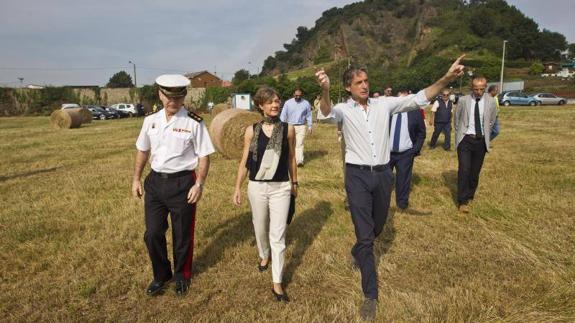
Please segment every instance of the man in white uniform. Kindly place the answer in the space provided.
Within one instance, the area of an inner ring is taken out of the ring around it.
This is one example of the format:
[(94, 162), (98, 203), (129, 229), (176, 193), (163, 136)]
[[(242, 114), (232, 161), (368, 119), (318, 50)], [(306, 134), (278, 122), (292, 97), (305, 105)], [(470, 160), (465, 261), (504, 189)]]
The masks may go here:
[[(181, 296), (186, 295), (190, 283), (193, 252), (193, 244), (196, 208), (196, 204), (200, 199), (209, 168), (209, 155), (215, 151), (202, 118), (195, 114), (186, 110), (183, 104), (190, 81), (182, 75), (162, 75), (156, 79), (159, 89), (159, 96), (165, 108), (145, 118), (142, 128), (136, 143), (137, 152), (132, 187), (134, 197), (141, 198), (145, 189), (145, 220), (146, 230), (144, 238), (152, 264), (153, 278), (146, 291), (148, 295), (157, 295), (162, 293), (166, 284), (174, 278), (176, 285), (176, 295)], [(165, 234), (168, 227), (167, 215), (170, 214), (172, 226), (174, 271), (168, 258)], [(144, 168), (149, 158), (151, 163), (151, 171), (145, 179), (143, 189), (140, 179)]]

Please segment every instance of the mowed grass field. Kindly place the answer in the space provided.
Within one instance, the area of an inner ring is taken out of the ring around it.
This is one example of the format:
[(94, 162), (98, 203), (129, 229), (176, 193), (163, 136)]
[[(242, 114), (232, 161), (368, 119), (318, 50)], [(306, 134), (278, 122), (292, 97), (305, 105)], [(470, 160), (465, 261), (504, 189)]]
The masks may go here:
[[(237, 209), (231, 203), (237, 163), (214, 154), (204, 195), (199, 205), (196, 233), (194, 271), (190, 293), (184, 298), (176, 298), (172, 285), (165, 295), (151, 299), (143, 292), (153, 275), (144, 242), (143, 201), (132, 199), (130, 189), (136, 140), (143, 118), (96, 122), (71, 130), (53, 130), (47, 117), (0, 118), (0, 321), (159, 321), (182, 322), (352, 322), (358, 320), (358, 308), (362, 300), (359, 273), (351, 269), (348, 258), (355, 239), (349, 213), (345, 210), (340, 151), (334, 125), (319, 125), (306, 142), (306, 166), (299, 170), (300, 193), (295, 220), (288, 228), (285, 279), (291, 304), (278, 304), (271, 298), (271, 272), (259, 273), (256, 267), (258, 260), (248, 203)], [(408, 213), (397, 213), (392, 201), (389, 222), (376, 243), (380, 294), (377, 321), (411, 322), (573, 322), (575, 318), (575, 106), (558, 107), (506, 108), (501, 112), (502, 133), (493, 143), (493, 151), (486, 156), (477, 194), (470, 215), (458, 214), (455, 203), (457, 171), (457, 152), (424, 148), (414, 167), (414, 184)]]

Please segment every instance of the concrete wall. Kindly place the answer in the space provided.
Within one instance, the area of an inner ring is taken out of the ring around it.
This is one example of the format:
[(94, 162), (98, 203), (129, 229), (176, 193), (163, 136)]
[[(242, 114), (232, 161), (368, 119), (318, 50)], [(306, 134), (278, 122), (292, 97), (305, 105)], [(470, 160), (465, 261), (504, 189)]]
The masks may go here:
[[(51, 102), (45, 109), (50, 110), (58, 109), (61, 103), (77, 103), (81, 105), (92, 104), (112, 105), (118, 103), (138, 103), (140, 99), (138, 89), (132, 88), (111, 88), (89, 89), (82, 88), (80, 89), (71, 89), (77, 98), (77, 102)], [(16, 116), (30, 113), (30, 108), (34, 102), (38, 102), (40, 96), (41, 90), (35, 89), (20, 88), (8, 89), (3, 88), (0, 100), (0, 116)], [(205, 88), (196, 88), (188, 87), (188, 94), (184, 102), (188, 108), (197, 108), (205, 93)], [(145, 108), (151, 108), (152, 102), (142, 102), (146, 105), (150, 106)]]

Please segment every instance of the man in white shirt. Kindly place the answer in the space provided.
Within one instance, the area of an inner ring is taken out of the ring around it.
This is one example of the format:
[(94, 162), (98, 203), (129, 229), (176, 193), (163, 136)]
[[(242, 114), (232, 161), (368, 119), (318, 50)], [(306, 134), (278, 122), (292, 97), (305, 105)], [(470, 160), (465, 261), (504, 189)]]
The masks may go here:
[[(145, 199), (145, 218), (146, 230), (144, 238), (152, 264), (153, 279), (145, 292), (151, 296), (161, 294), (166, 284), (174, 278), (176, 285), (176, 295), (183, 296), (188, 292), (191, 275), (196, 204), (200, 199), (209, 168), (209, 155), (215, 151), (202, 118), (186, 110), (183, 104), (190, 81), (182, 75), (162, 75), (156, 79), (159, 89), (159, 96), (165, 108), (146, 117), (136, 143), (137, 150), (132, 187), (134, 197), (141, 198), (143, 191), (140, 177), (149, 158), (151, 162), (151, 171), (144, 181)], [(170, 214), (172, 224), (174, 272), (168, 259), (165, 234), (168, 227), (167, 215)]]
[(343, 79), (344, 87), (351, 97), (346, 103), (341, 103), (332, 107), (329, 100), (330, 81), (327, 75), (322, 69), (315, 74), (322, 89), (322, 101), (320, 107), (324, 115), (332, 114), (337, 122), (342, 122), (342, 130), (346, 145), (345, 157), (346, 167), (345, 183), (348, 201), (357, 241), (352, 250), (353, 259), (361, 271), (362, 287), (365, 298), (360, 310), (360, 318), (370, 320), (375, 318), (378, 294), (377, 279), (373, 249), (374, 240), (382, 231), (387, 218), (390, 202), (393, 176), (389, 166), (390, 156), (390, 119), (393, 114), (415, 110), (425, 105), (450, 83), (463, 74), (464, 67), (459, 63), (465, 55), (461, 55), (453, 64), (442, 78), (432, 85), (416, 94), (403, 97), (381, 97), (376, 100), (369, 99), (369, 83), (367, 69), (360, 67), (352, 66), (345, 71)]

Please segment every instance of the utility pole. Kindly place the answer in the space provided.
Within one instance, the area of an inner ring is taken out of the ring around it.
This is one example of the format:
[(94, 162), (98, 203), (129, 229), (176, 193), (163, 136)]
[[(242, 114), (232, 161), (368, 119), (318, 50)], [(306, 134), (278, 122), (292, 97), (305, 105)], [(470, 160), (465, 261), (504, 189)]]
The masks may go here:
[(500, 83), (499, 89), (499, 93), (502, 93), (503, 89), (503, 85), (504, 69), (505, 58), (506, 48), (506, 43), (509, 41), (505, 40), (503, 42), (503, 49), (501, 66)]
[(134, 82), (134, 85), (137, 89), (137, 84), (136, 69), (136, 64), (134, 63), (130, 60), (129, 63), (133, 65)]
[(18, 78), (20, 82), (21, 87), (23, 87), (23, 82), (24, 78), (22, 77), (18, 77)]

